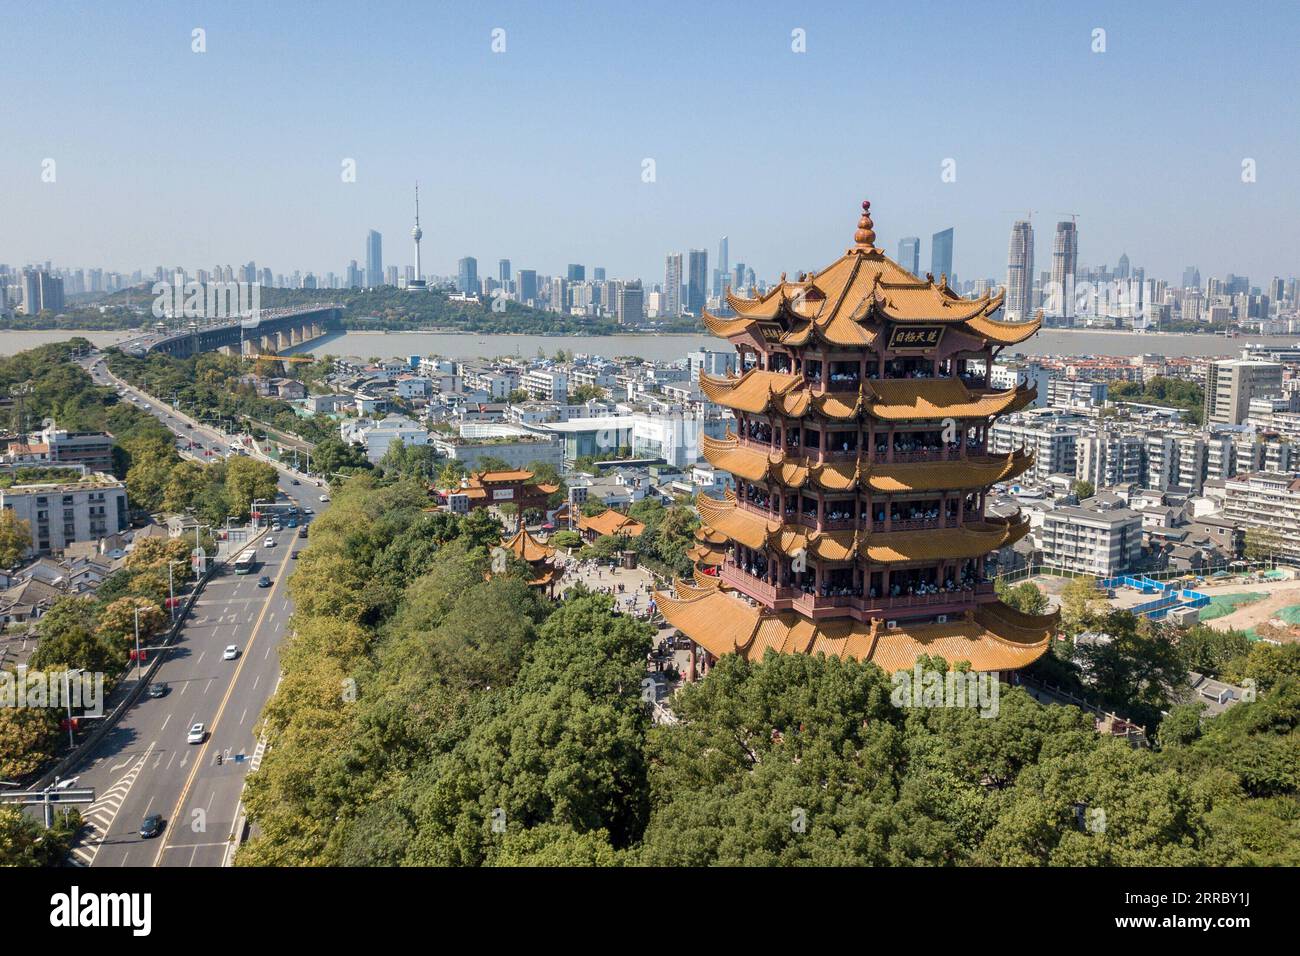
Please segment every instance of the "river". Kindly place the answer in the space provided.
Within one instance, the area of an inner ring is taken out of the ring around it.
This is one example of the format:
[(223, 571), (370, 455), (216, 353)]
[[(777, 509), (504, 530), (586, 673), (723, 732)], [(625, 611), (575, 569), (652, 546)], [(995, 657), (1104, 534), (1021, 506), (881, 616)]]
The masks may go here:
[[(293, 352), (387, 359), (434, 355), (459, 360), (505, 356), (535, 358), (539, 350), (548, 358), (560, 350), (613, 357), (631, 355), (654, 361), (673, 361), (698, 348), (725, 349), (725, 342), (707, 334), (574, 336), (557, 336), (431, 332), (342, 332), (329, 335)], [(1275, 345), (1296, 345), (1300, 337), (1244, 335), (1230, 339), (1213, 335), (1159, 334), (1090, 330), (1077, 331), (1043, 330), (1027, 342), (1009, 349), (1006, 354), (1020, 352), (1030, 355), (1098, 355), (1121, 356), (1151, 353), (1172, 357), (1213, 356), (1236, 357), (1247, 342)], [(0, 331), (0, 355), (9, 355), (47, 343), (82, 336), (99, 346), (108, 345), (136, 334), (124, 331), (77, 332), (71, 331)]]
[(127, 330), (101, 331), (84, 332), (76, 330), (0, 330), (0, 356), (11, 355), (53, 342), (65, 341), (77, 337), (85, 338), (97, 346), (107, 346), (131, 337), (140, 333)]

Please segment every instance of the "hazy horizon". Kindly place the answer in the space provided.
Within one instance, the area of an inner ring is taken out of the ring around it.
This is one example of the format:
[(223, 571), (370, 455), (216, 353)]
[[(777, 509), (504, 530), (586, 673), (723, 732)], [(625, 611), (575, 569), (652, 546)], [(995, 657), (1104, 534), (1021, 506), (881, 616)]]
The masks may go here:
[[(499, 257), (550, 276), (575, 263), (660, 282), (666, 253), (705, 247), (714, 269), (720, 236), (729, 236), (731, 266), (742, 260), (764, 278), (822, 267), (851, 244), (861, 198), (871, 198), (879, 245), (892, 257), (902, 236), (921, 236), (921, 273), (930, 268), (930, 234), (954, 227), (954, 270), (960, 278), (1004, 280), (1010, 225), (1034, 209), (1036, 272), (1049, 270), (1054, 223), (1078, 213), (1080, 266), (1114, 265), (1122, 252), (1154, 278), (1178, 279), (1189, 264), (1207, 275), (1246, 274), (1254, 285), (1297, 273), (1300, 201), (1295, 168), (1299, 135), (1290, 99), (1299, 73), (1289, 42), (1300, 17), (1293, 5), (1265, 4), (1259, 17), (1224, 16), (1219, 4), (1100, 5), (1087, 11), (1023, 3), (985, 12), (946, 2), (895, 8), (833, 4), (811, 13), (769, 3), (741, 7), (676, 3), (638, 6), (486, 4), (436, 10), (399, 2), (356, 5), (201, 3), (186, 7), (61, 5), (6, 19), (10, 145), (0, 156), (6, 222), (0, 261), (117, 270), (255, 262), (277, 273), (343, 271), (354, 257), (363, 268), (366, 231), (381, 231), (385, 266), (411, 264), (412, 184), (420, 180), (424, 271), (454, 275), (459, 257), (476, 256), (481, 275), (494, 275)], [(205, 30), (206, 53), (192, 52), (193, 29)], [(1246, 159), (1255, 161), (1256, 182), (1241, 181)], [(356, 182), (343, 182), (344, 161), (356, 163)], [(955, 160), (956, 181), (942, 181), (946, 160)], [(645, 159), (654, 160), (654, 182), (642, 181)], [(1105, 30), (1105, 52), (1093, 52), (1097, 28)], [(51, 158), (56, 181), (41, 180)]]

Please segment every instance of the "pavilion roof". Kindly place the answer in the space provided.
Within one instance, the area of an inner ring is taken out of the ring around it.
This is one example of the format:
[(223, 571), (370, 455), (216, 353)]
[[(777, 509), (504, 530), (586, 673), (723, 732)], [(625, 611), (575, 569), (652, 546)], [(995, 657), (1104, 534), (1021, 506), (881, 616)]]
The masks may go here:
[(554, 556), (557, 549), (541, 541), (522, 528), (509, 538), (503, 538), (501, 544), (519, 558), (530, 563), (546, 560)]
[(635, 537), (643, 533), (646, 526), (638, 520), (613, 509), (607, 509), (597, 515), (589, 517), (584, 515), (579, 518), (579, 528), (592, 531), (599, 535), (611, 535), (622, 534)]

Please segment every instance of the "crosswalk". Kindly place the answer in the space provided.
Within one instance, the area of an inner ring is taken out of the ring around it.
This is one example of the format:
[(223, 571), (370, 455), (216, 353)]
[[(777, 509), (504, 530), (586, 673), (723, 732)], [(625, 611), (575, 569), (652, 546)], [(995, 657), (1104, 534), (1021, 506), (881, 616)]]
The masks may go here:
[(83, 814), (84, 828), (70, 856), (71, 865), (78, 867), (88, 867), (92, 865), (120, 809), (141, 773), (156, 744), (155, 741), (135, 762), (127, 772), (97, 798)]

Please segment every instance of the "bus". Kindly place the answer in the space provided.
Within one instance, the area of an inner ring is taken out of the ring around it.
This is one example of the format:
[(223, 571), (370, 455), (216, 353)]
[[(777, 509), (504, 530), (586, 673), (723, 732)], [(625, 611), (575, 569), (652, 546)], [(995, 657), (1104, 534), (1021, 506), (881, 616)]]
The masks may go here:
[(250, 549), (239, 556), (234, 563), (235, 574), (240, 575), (250, 574), (254, 570), (256, 563), (256, 555), (255, 550)]

